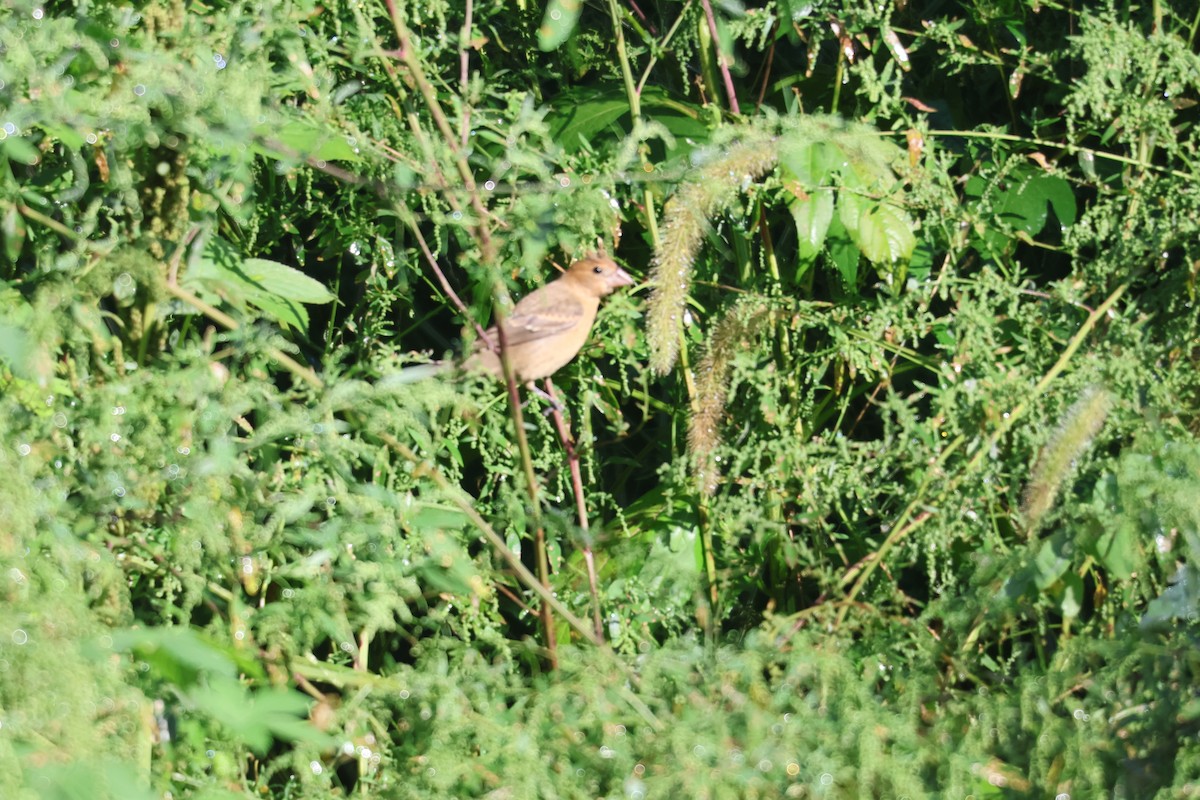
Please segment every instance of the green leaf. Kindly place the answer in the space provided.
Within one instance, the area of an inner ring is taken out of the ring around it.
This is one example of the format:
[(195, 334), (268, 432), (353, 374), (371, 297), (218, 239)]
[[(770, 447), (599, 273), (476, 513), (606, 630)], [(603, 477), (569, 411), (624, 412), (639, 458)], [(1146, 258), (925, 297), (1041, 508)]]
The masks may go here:
[(1092, 553), (1097, 560), (1110, 574), (1114, 578), (1122, 581), (1130, 579), (1133, 575), (1144, 563), (1137, 540), (1138, 530), (1130, 520), (1126, 519), (1119, 525), (1102, 531), (1095, 541)]
[(182, 285), (212, 302), (219, 298), (242, 310), (250, 304), (285, 326), (303, 330), (307, 328), (308, 317), (302, 303), (323, 304), (335, 298), (318, 282), (289, 266), (264, 259), (243, 259), (231, 244), (214, 235), (207, 243), (200, 257), (192, 263), (181, 281)]
[(321, 127), (317, 123), (307, 120), (295, 119), (278, 126), (261, 127), (253, 141), (265, 141), (265, 146), (255, 148), (262, 154), (272, 158), (288, 159), (297, 157), (310, 158), (325, 161), (362, 162), (362, 157), (349, 142), (345, 134), (338, 130)]
[(1045, 591), (1060, 580), (1071, 564), (1071, 552), (1073, 548), (1071, 544), (1064, 536), (1056, 535), (1043, 542), (1033, 563), (1035, 571), (1035, 584), (1039, 590)]
[(835, 268), (843, 280), (845, 289), (852, 293), (856, 293), (858, 288), (858, 271), (861, 258), (861, 252), (849, 234), (840, 216), (836, 214), (831, 223), (827, 238), (830, 258)]
[(64, 146), (71, 150), (77, 150), (86, 144), (86, 140), (83, 134), (71, 127), (67, 125), (51, 122), (47, 122), (39, 125), (46, 134), (62, 142)]
[(623, 94), (613, 93), (595, 94), (592, 99), (576, 103), (568, 103), (566, 107), (547, 118), (554, 138), (570, 153), (579, 148), (583, 140), (590, 140), (616, 122), (629, 112), (629, 105)]
[[(847, 229), (867, 259), (875, 265), (888, 267), (906, 262), (911, 257), (916, 244), (912, 221), (905, 212), (890, 204), (879, 202), (868, 202), (861, 204), (847, 204), (848, 214), (859, 213), (854, 227), (847, 222)], [(850, 196), (844, 191), (842, 196)]]
[(807, 191), (830, 185), (836, 175), (840, 174), (847, 158), (840, 148), (829, 142), (821, 141), (796, 142), (791, 140), (781, 148), (780, 161), (785, 181), (790, 178), (798, 182)]
[(822, 250), (833, 217), (834, 203), (834, 192), (830, 189), (819, 189), (809, 194), (803, 199), (797, 198), (789, 204), (796, 224), (798, 239), (798, 255), (801, 260), (812, 262)]
[(568, 39), (576, 27), (582, 8), (582, 0), (549, 0), (542, 24), (538, 30), (538, 46), (543, 51), (554, 50)]
[(286, 299), (311, 304), (324, 304), (332, 302), (335, 298), (322, 284), (294, 268), (278, 262), (256, 258), (247, 258), (242, 265), (242, 270), (250, 280), (269, 289), (271, 293)]
[[(628, 100), (623, 87), (612, 86), (601, 89), (576, 89), (560, 95), (558, 102), (548, 111), (545, 119), (554, 139), (569, 153), (578, 151), (585, 141), (592, 141), (607, 134), (615, 143), (632, 131)], [(662, 90), (654, 87), (646, 87), (641, 94), (642, 113), (664, 129), (675, 139), (673, 155), (677, 157), (688, 153), (694, 146), (708, 141), (710, 132), (700, 108), (678, 101)]]
[(27, 787), (33, 792), (28, 797), (37, 797), (41, 800), (108, 800), (113, 797), (125, 800), (153, 800), (161, 795), (148, 788), (134, 763), (105, 758), (94, 760), (73, 760), (68, 763), (58, 763), (59, 758), (46, 753), (28, 759), (24, 775)]
[(9, 208), (0, 222), (0, 235), (3, 239), (4, 253), (10, 262), (15, 262), (20, 255), (26, 238), (27, 230), (23, 218), (14, 205)]
[(1067, 226), (1074, 224), (1077, 214), (1077, 205), (1073, 190), (1069, 182), (1056, 176), (1044, 176), (1041, 189), (1059, 221), (1062, 225)]
[(309, 712), (311, 701), (299, 692), (277, 688), (249, 692), (235, 680), (220, 680), (188, 694), (188, 698), (198, 708), (218, 721), (235, 736), (260, 755), (265, 753), (276, 740), (287, 742), (306, 742), (318, 745), (328, 745), (332, 740), (317, 730), (304, 718)]
[(256, 662), (242, 657), (212, 642), (197, 632), (184, 628), (138, 629), (116, 632), (113, 636), (112, 651), (129, 652), (149, 665), (156, 676), (181, 689), (185, 689), (197, 683), (201, 676), (233, 678), (240, 672), (250, 671), (256, 675), (261, 672)]
[(1018, 180), (1002, 193), (997, 204), (997, 213), (1012, 227), (1033, 237), (1042, 232), (1048, 220), (1049, 208), (1053, 206), (1055, 213), (1064, 225), (1073, 223), (1076, 213), (1075, 200), (1069, 184), (1061, 178), (1043, 173), (1032, 173), (1022, 180)]
[(1081, 610), (1084, 590), (1082, 579), (1073, 572), (1067, 572), (1062, 579), (1062, 592), (1059, 601), (1060, 610), (1064, 618), (1071, 619), (1077, 618)]
[(6, 136), (0, 139), (0, 152), (10, 159), (19, 163), (32, 166), (38, 163), (40, 156), (38, 149), (25, 138), (17, 136)]

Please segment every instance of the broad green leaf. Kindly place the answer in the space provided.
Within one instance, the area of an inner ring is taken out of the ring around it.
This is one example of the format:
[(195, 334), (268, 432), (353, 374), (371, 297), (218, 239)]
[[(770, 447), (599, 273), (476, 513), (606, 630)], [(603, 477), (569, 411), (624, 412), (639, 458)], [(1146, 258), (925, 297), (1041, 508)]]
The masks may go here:
[(133, 629), (114, 633), (112, 650), (118, 652), (127, 651), (150, 666), (156, 676), (181, 689), (185, 689), (195, 684), (201, 676), (234, 678), (240, 670), (250, 665), (244, 658), (235, 659), (230, 651), (215, 644), (199, 633), (186, 628), (168, 628), (164, 629)]
[(332, 302), (335, 298), (322, 284), (294, 268), (278, 262), (256, 258), (249, 258), (243, 262), (242, 269), (248, 279), (266, 288), (272, 293), (286, 299), (311, 304), (323, 304)]
[(861, 252), (847, 230), (839, 214), (835, 215), (831, 223), (827, 238), (830, 259), (843, 281), (845, 289), (852, 293), (857, 293), (859, 264), (861, 257)]
[(264, 259), (243, 259), (231, 244), (217, 237), (212, 237), (206, 244), (201, 256), (191, 264), (181, 283), (207, 299), (219, 298), (242, 310), (249, 304), (282, 324), (302, 330), (307, 328), (308, 317), (302, 303), (325, 303), (334, 300), (333, 296), (318, 282), (291, 267)]
[(781, 148), (780, 159), (785, 181), (790, 177), (799, 182), (802, 188), (809, 190), (831, 185), (834, 176), (839, 175), (846, 164), (846, 156), (835, 144), (823, 141), (804, 142), (787, 144)]
[(235, 736), (256, 752), (265, 753), (274, 741), (293, 742), (298, 741), (327, 746), (331, 740), (304, 719), (312, 703), (308, 698), (296, 691), (273, 688), (250, 692), (235, 680), (217, 680), (188, 694), (188, 698), (202, 711), (210, 715)]
[[(297, 155), (325, 161), (361, 162), (363, 158), (355, 150), (341, 131), (324, 128), (312, 121), (295, 119), (276, 127), (266, 127), (259, 131), (267, 146), (260, 149), (265, 155), (276, 158), (293, 158)], [(272, 144), (282, 146), (272, 150)]]
[(582, 8), (582, 0), (549, 0), (542, 23), (538, 30), (538, 44), (540, 49), (544, 51), (554, 50), (568, 39), (576, 27)]
[[(888, 267), (906, 262), (911, 256), (916, 243), (912, 222), (906, 213), (891, 204), (878, 202), (848, 203), (847, 214), (858, 214), (855, 225), (847, 224), (847, 229), (866, 258), (876, 266)], [(851, 196), (843, 191), (842, 198)]]
[(1060, 223), (1065, 226), (1074, 224), (1077, 214), (1077, 204), (1071, 185), (1065, 180), (1056, 176), (1046, 176), (1042, 184), (1042, 190)]
[(1035, 583), (1038, 589), (1044, 591), (1059, 581), (1071, 564), (1071, 544), (1065, 537), (1056, 535), (1042, 543), (1033, 564), (1035, 571)]
[(798, 255), (802, 261), (813, 261), (823, 248), (830, 224), (833, 218), (834, 204), (834, 193), (832, 189), (820, 189), (810, 193), (803, 199), (797, 197), (789, 203), (796, 224), (798, 239)]
[(0, 139), (0, 152), (12, 160), (27, 165), (33, 165), (38, 163), (40, 157), (38, 149), (31, 143), (23, 137), (10, 135)]
[[(1001, 187), (993, 187), (995, 192), (995, 212), (1011, 227), (1032, 237), (1042, 232), (1048, 220), (1049, 210), (1051, 206), (1062, 225), (1074, 224), (1077, 213), (1076, 202), (1069, 183), (1059, 177), (1026, 169), (1014, 171)], [(988, 189), (984, 181), (978, 178), (973, 178), (966, 183), (965, 192), (971, 196), (982, 197)]]
[[(631, 133), (631, 121), (628, 101), (623, 87), (613, 86), (601, 90), (591, 89), (573, 90), (560, 96), (558, 102), (548, 110), (545, 119), (555, 140), (569, 153), (578, 151), (585, 141), (597, 140), (607, 132), (614, 142)], [(678, 101), (660, 89), (646, 86), (641, 95), (642, 112), (675, 138), (674, 156), (686, 154), (693, 146), (707, 142), (710, 132), (702, 110), (695, 106)]]
[(1059, 608), (1065, 619), (1072, 619), (1077, 618), (1082, 608), (1084, 588), (1082, 580), (1079, 575), (1069, 571), (1062, 577), (1062, 592), (1059, 601)]
[(1117, 580), (1128, 580), (1144, 563), (1137, 540), (1138, 530), (1127, 518), (1121, 524), (1103, 531), (1096, 540), (1094, 546), (1094, 558)]
[(125, 800), (153, 800), (162, 796), (148, 787), (135, 764), (105, 757), (78, 760), (76, 756), (62, 764), (63, 752), (34, 752), (27, 754), (24, 770), (18, 770), (18, 776), (23, 771), (26, 784), (31, 793), (20, 797), (36, 797), (42, 800), (82, 800), (86, 798), (121, 798)]
[(576, 150), (584, 139), (589, 140), (607, 128), (629, 112), (629, 105), (622, 95), (614, 94), (598, 95), (593, 99), (580, 103), (571, 103), (554, 115), (554, 118), (548, 117), (555, 139), (569, 152)]

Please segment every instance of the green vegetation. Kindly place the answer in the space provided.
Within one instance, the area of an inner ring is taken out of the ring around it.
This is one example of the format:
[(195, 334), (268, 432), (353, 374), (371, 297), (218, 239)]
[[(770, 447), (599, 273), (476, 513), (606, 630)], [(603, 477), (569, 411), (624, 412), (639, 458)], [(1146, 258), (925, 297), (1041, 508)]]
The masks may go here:
[[(119, 5), (12, 2), (0, 12), (0, 797), (395, 798), (1200, 797), (1200, 119), (1200, 16), (1193, 2), (870, 2), (866, 0), (446, 2)], [(468, 347), (495, 307), (549, 279), (549, 265), (600, 247), (643, 282), (606, 300), (585, 350), (553, 380), (574, 446), (564, 447), (554, 404), (476, 375), (412, 380), (403, 368)]]

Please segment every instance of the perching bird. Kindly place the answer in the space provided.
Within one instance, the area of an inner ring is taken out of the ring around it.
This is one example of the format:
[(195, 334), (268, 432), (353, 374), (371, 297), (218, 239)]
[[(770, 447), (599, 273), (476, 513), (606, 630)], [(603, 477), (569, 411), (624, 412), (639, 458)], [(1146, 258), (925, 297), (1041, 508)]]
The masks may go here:
[[(517, 379), (522, 382), (534, 381), (551, 375), (572, 360), (586, 342), (597, 313), (600, 300), (620, 287), (633, 284), (633, 279), (610, 258), (600, 255), (592, 255), (575, 262), (558, 278), (522, 298), (503, 321), (507, 354)], [(480, 341), (462, 366), (468, 370), (479, 369), (503, 378), (503, 370), (499, 354), (500, 343), (496, 326), (486, 332), (495, 349), (490, 348), (487, 342)]]

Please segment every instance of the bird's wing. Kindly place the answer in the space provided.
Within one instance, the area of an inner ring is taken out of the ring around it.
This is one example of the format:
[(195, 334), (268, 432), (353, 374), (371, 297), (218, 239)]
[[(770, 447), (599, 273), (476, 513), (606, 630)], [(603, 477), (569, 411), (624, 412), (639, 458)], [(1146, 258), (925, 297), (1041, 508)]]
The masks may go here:
[[(518, 302), (504, 322), (507, 343), (510, 347), (565, 332), (580, 324), (585, 316), (584, 305), (571, 290), (555, 282), (538, 289)], [(487, 331), (489, 338), (498, 344), (495, 327)]]

